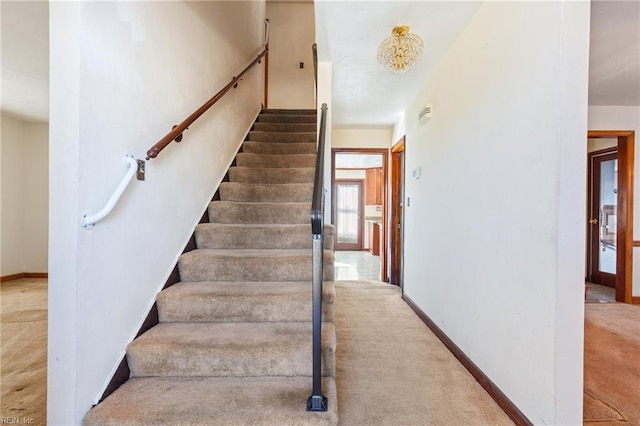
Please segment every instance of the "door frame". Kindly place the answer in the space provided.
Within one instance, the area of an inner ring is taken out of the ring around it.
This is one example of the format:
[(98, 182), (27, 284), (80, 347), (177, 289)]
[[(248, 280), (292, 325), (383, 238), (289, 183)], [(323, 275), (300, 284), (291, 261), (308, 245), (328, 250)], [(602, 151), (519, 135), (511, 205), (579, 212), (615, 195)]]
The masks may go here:
[(589, 130), (587, 138), (617, 138), (618, 160), (618, 187), (617, 202), (618, 206), (617, 225), (616, 277), (615, 292), (617, 302), (633, 303), (632, 290), (633, 258), (633, 246), (640, 247), (640, 241), (633, 242), (633, 194), (634, 172), (634, 140), (635, 132), (628, 130)]
[(335, 173), (336, 155), (341, 153), (358, 154), (367, 154), (382, 155), (383, 159), (382, 161), (383, 175), (382, 179), (383, 183), (382, 188), (382, 234), (380, 237), (384, 243), (382, 246), (382, 253), (380, 253), (381, 265), (381, 277), (382, 281), (388, 281), (388, 274), (387, 260), (388, 250), (387, 223), (387, 211), (388, 205), (387, 201), (388, 173), (388, 157), (389, 149), (371, 148), (331, 148), (331, 186), (332, 190), (331, 199), (332, 204), (331, 213), (331, 223), (335, 225), (335, 217), (336, 195), (335, 187), (336, 183)]
[[(363, 250), (364, 230), (363, 220), (360, 220), (358, 226), (358, 241), (354, 244), (338, 244), (338, 233), (337, 214), (334, 214), (335, 221), (334, 224), (336, 226), (335, 235), (335, 241), (334, 243), (336, 251), (341, 250)], [(361, 215), (364, 214), (364, 193), (365, 189), (364, 180), (360, 179), (337, 179), (333, 188), (337, 197), (337, 188), (340, 183), (352, 184), (356, 184), (359, 186), (358, 209)], [(334, 202), (332, 211), (337, 211), (337, 203)], [(338, 248), (339, 245), (350, 246)]]
[[(404, 209), (400, 208), (404, 201), (403, 191), (405, 178), (404, 167), (403, 167), (405, 155), (405, 144), (406, 136), (402, 136), (395, 145), (391, 147), (390, 198), (389, 241), (389, 282), (399, 286), (403, 292), (404, 287), (403, 272), (403, 252), (404, 230)], [(395, 223), (400, 225), (400, 233), (394, 232)]]

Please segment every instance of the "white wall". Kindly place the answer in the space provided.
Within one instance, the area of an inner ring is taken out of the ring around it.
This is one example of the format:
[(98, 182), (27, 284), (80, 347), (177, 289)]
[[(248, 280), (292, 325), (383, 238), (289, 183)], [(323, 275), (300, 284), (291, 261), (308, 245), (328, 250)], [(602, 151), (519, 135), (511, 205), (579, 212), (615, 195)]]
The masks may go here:
[(331, 178), (331, 149), (333, 145), (332, 124), (332, 66), (331, 62), (319, 62), (318, 67), (318, 90), (317, 94), (318, 108), (318, 127), (319, 129), (321, 118), (321, 113), (320, 109), (323, 104), (327, 104), (326, 126), (324, 160), (324, 174), (325, 196), (325, 223), (330, 223), (331, 219), (331, 201), (332, 197)]
[(611, 148), (617, 147), (617, 138), (589, 138), (587, 142), (587, 152), (589, 153), (606, 149)]
[(1, 143), (2, 159), (2, 231), (1, 268), (0, 275), (4, 276), (26, 272), (35, 273), (44, 273), (48, 271), (47, 263), (48, 241), (48, 124), (42, 123), (24, 122), (2, 114), (2, 139)]
[[(406, 111), (406, 167), (408, 176), (419, 166), (422, 173), (418, 180), (406, 180), (406, 195), (410, 200), (406, 213), (404, 291), (502, 391), (534, 424), (581, 424), (582, 412), (582, 390), (584, 231), (584, 177), (586, 172), (587, 82), (589, 27), (589, 3), (553, 2), (488, 2), (483, 5)], [(434, 104), (434, 117), (422, 127), (413, 119), (426, 99)], [(393, 131), (400, 136), (402, 124)]]
[(24, 242), (25, 254), (24, 258), (25, 272), (47, 272), (48, 268), (49, 194), (49, 128), (48, 123), (27, 123), (25, 127), (25, 156), (24, 179), (25, 192), (24, 207)]
[(146, 182), (133, 181), (110, 216), (90, 230), (81, 229), (81, 214), (101, 209), (125, 173), (125, 153), (143, 159), (147, 149), (242, 70), (262, 49), (265, 9), (264, 1), (232, 2), (51, 2), (50, 9), (51, 118), (50, 123), (50, 292), (49, 299), (48, 424), (80, 424), (87, 410), (96, 402), (160, 290), (261, 107), (263, 95), (263, 70), (259, 67), (246, 74), (241, 83), (187, 131), (181, 144), (172, 144), (154, 160), (147, 162)]
[[(268, 2), (266, 11), (270, 26), (268, 92), (268, 108), (315, 108), (314, 97), (314, 78), (312, 46), (315, 41), (315, 19), (313, 2)], [(299, 62), (304, 62), (304, 68), (299, 68)]]
[[(634, 162), (636, 172), (634, 176), (634, 219), (633, 240), (640, 240), (640, 173), (637, 172), (640, 166), (640, 106), (589, 106), (588, 127), (589, 130), (635, 130), (635, 145)], [(640, 296), (640, 249), (634, 246), (633, 255), (633, 287), (632, 292), (633, 296)]]
[(23, 173), (24, 163), (24, 138), (25, 131), (23, 122), (2, 114), (1, 119), (1, 138), (0, 142), (1, 160), (1, 197), (2, 201), (1, 246), (1, 276), (5, 276), (25, 272), (24, 257), (24, 201), (25, 197)]
[(332, 129), (332, 148), (389, 148), (391, 145), (393, 129), (389, 127), (387, 128), (336, 128)]

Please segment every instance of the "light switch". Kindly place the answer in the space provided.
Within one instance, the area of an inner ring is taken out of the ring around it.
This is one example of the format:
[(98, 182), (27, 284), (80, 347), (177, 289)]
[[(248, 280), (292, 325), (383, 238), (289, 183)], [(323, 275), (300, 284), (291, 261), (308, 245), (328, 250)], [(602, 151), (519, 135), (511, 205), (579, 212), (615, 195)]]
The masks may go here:
[(417, 167), (412, 170), (412, 179), (416, 180), (420, 178), (421, 172), (421, 168), (419, 167)]

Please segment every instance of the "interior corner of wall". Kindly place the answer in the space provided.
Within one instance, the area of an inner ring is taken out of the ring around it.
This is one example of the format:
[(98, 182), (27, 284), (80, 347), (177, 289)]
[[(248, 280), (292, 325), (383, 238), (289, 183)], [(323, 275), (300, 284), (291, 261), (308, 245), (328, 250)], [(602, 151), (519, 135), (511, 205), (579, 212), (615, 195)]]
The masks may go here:
[(398, 119), (394, 125), (392, 131), (392, 139), (390, 142), (392, 146), (402, 137), (406, 134), (406, 123), (405, 125), (406, 110), (400, 114)]

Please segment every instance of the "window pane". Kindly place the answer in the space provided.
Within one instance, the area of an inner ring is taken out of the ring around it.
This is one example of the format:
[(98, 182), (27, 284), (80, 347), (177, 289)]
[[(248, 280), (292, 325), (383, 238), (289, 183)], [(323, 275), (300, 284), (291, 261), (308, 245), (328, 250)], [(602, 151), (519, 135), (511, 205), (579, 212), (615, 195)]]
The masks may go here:
[(358, 244), (359, 220), (358, 214), (359, 206), (359, 184), (337, 184), (337, 243), (351, 243)]

